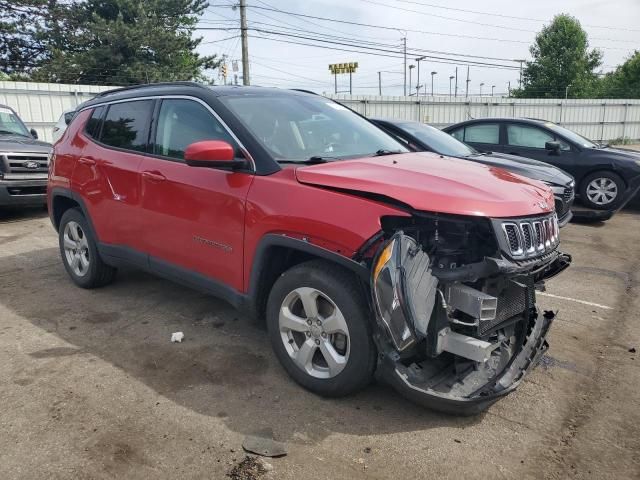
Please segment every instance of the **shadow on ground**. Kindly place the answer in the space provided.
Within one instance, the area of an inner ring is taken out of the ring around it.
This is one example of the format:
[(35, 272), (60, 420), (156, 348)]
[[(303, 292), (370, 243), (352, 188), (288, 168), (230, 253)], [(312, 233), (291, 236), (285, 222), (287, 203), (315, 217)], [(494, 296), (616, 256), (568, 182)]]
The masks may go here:
[[(461, 418), (444, 416), (409, 403), (384, 385), (373, 385), (357, 395), (341, 399), (322, 399), (295, 385), (284, 372), (273, 355), (263, 326), (242, 316), (233, 308), (218, 300), (140, 272), (121, 271), (116, 282), (105, 288), (89, 291), (75, 287), (67, 277), (55, 247), (28, 253), (0, 258), (0, 284), (3, 305), (34, 325), (56, 335), (67, 343), (27, 353), (32, 357), (41, 360), (46, 367), (15, 372), (15, 382), (34, 382), (51, 372), (69, 368), (68, 358), (76, 356), (86, 356), (77, 361), (91, 361), (92, 356), (99, 357), (157, 392), (159, 402), (164, 397), (200, 414), (221, 418), (231, 430), (245, 434), (272, 427), (277, 438), (298, 443), (314, 443), (335, 432), (357, 435), (418, 431), (439, 427), (464, 428), (480, 421), (483, 417)], [(170, 334), (176, 331), (184, 331), (186, 340), (181, 344), (170, 344)], [(86, 382), (99, 383), (102, 379), (93, 377)]]

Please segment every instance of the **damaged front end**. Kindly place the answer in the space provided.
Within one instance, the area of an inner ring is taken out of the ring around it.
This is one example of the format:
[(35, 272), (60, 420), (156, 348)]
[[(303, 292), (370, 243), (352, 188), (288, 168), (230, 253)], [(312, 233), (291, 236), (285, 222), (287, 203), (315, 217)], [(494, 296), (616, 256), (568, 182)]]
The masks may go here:
[(559, 230), (555, 214), (525, 219), (492, 219), (416, 214), (411, 218), (383, 218), (383, 230), (375, 255), (370, 257), (372, 302), (379, 328), (376, 337), (380, 355), (379, 374), (403, 395), (430, 408), (456, 414), (473, 414), (481, 411), (516, 388), (528, 370), (535, 365), (548, 346), (545, 337), (553, 319), (538, 315), (535, 304), (535, 290), (542, 287), (545, 279), (554, 276), (569, 266), (571, 257), (557, 251)]

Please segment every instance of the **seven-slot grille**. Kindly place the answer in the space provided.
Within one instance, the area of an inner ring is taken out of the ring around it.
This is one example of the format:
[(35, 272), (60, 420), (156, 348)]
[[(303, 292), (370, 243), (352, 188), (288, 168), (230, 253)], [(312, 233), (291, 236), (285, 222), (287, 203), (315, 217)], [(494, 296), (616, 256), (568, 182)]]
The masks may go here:
[(48, 173), (48, 155), (45, 153), (8, 153), (1, 156), (0, 160), (4, 160), (8, 173)]
[(556, 214), (546, 217), (527, 219), (507, 220), (502, 222), (502, 232), (508, 252), (513, 258), (529, 258), (539, 256), (552, 250), (559, 244), (559, 228)]
[(565, 203), (569, 202), (573, 199), (575, 194), (574, 189), (574, 184), (573, 182), (564, 188), (563, 199)]

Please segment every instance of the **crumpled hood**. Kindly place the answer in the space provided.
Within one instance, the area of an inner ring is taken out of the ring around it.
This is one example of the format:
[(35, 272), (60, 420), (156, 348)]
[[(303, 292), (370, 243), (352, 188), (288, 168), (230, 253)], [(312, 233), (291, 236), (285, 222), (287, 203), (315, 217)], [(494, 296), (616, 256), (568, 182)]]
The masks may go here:
[(480, 155), (474, 156), (468, 159), (476, 162), (501, 168), (526, 177), (556, 185), (565, 186), (573, 180), (572, 176), (560, 169), (544, 162), (524, 157), (496, 152), (492, 152), (485, 155)]
[(31, 138), (19, 135), (0, 134), (0, 153), (41, 153), (46, 154), (50, 152), (52, 147), (49, 143), (44, 142)]
[(554, 209), (553, 194), (549, 188), (540, 183), (503, 170), (469, 161), (442, 156), (428, 152), (410, 153), (339, 161), (297, 168), (296, 175), (299, 182), (311, 185), (374, 194), (391, 198), (408, 205), (417, 210), (463, 215), (492, 217), (496, 218), (534, 215), (548, 213)]

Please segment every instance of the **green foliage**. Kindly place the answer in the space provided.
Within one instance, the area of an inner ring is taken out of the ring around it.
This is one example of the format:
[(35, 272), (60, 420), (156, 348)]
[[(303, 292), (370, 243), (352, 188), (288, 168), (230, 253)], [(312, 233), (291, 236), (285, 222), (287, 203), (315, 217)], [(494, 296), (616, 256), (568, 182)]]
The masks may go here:
[[(30, 24), (28, 19), (13, 20), (14, 31), (28, 24), (32, 34), (23, 37), (22, 51), (32, 48), (41, 55), (31, 55), (31, 62), (13, 70), (5, 69), (0, 62), (0, 68), (7, 73), (26, 73), (35, 81), (66, 83), (90, 83), (120, 85), (166, 81), (201, 79), (203, 69), (216, 67), (219, 62), (215, 56), (201, 56), (194, 51), (202, 39), (192, 37), (198, 18), (209, 4), (204, 0), (80, 0), (59, 5), (54, 0), (40, 1), (42, 7), (36, 22)], [(22, 2), (36, 4), (39, 0), (18, 0)], [(20, 57), (20, 49), (15, 49), (16, 55)]]
[(602, 96), (612, 98), (640, 98), (640, 51), (636, 51), (623, 64), (617, 67), (615, 71), (607, 74), (601, 81), (600, 94)]
[(555, 17), (550, 25), (546, 26), (537, 34), (535, 42), (530, 49), (533, 60), (526, 63), (523, 73), (523, 84), (522, 88), (514, 92), (514, 96), (534, 98), (564, 98), (568, 88), (568, 96), (572, 98), (584, 98), (594, 94), (598, 87), (598, 78), (595, 71), (601, 64), (602, 54), (599, 50), (590, 50), (586, 33), (582, 28), (578, 20), (566, 14), (562, 14)]

